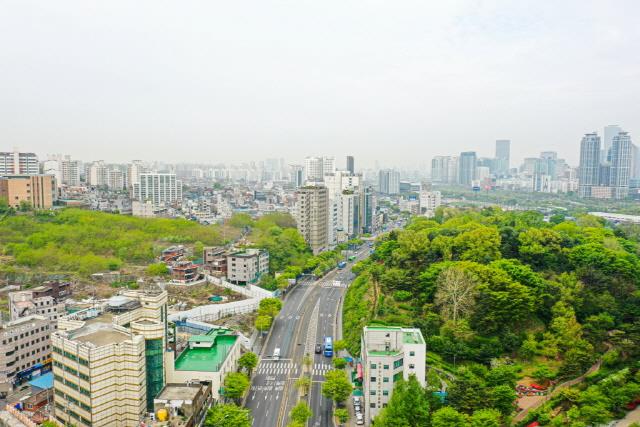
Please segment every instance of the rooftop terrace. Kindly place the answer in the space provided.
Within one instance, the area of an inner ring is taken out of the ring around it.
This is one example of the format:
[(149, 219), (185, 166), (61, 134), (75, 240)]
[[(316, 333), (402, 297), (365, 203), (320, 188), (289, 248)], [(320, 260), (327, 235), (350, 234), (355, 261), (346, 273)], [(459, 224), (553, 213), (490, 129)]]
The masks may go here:
[(219, 371), (220, 367), (225, 360), (230, 350), (235, 343), (238, 337), (235, 335), (231, 335), (229, 330), (212, 329), (206, 336), (198, 336), (191, 337), (190, 342), (199, 341), (204, 341), (204, 337), (210, 342), (215, 342), (211, 347), (196, 347), (188, 346), (181, 354), (175, 362), (175, 369), (181, 371), (192, 371), (215, 372)]

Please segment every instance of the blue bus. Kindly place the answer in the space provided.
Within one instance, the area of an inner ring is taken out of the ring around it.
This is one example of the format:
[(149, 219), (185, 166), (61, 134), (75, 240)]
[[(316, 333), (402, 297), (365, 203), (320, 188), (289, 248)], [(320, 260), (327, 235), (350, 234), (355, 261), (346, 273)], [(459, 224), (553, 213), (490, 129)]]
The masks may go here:
[(324, 346), (324, 356), (328, 357), (332, 357), (333, 355), (333, 350), (332, 337), (328, 336), (330, 337), (325, 337)]

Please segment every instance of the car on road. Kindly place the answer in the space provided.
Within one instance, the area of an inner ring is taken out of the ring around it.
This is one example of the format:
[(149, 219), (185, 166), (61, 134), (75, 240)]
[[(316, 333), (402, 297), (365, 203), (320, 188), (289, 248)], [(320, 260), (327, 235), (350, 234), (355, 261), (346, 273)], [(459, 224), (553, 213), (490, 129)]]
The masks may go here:
[(322, 352), (322, 345), (318, 343), (315, 346), (315, 354), (321, 354)]
[(276, 348), (274, 349), (273, 358), (275, 360), (279, 360), (280, 358), (280, 348)]
[(356, 424), (359, 425), (364, 425), (364, 418), (362, 414), (360, 413), (356, 413)]

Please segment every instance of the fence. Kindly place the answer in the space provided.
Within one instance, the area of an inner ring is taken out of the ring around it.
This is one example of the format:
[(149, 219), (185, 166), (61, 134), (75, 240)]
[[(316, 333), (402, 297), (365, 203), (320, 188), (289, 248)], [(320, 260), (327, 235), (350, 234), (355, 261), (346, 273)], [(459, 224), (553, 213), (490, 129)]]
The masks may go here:
[(226, 280), (217, 277), (211, 276), (206, 276), (207, 281), (216, 285), (227, 288), (233, 291), (248, 297), (261, 299), (273, 297), (274, 293), (254, 285), (248, 284), (244, 286), (236, 285), (226, 281)]

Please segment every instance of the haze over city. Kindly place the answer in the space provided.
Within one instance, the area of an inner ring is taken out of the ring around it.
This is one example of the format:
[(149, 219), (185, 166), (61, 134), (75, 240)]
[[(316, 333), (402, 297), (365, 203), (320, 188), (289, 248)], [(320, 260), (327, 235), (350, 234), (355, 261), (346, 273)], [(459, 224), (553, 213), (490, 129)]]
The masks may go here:
[(554, 150), (571, 164), (577, 165), (581, 135), (616, 123), (632, 135), (640, 135), (640, 60), (640, 3), (633, 1), (574, 1), (541, 3), (533, 1), (443, 2), (155, 2), (5, 1), (0, 16), (0, 133), (4, 146), (40, 153), (66, 153), (85, 160), (127, 161), (136, 158), (177, 162), (237, 162), (283, 156), (296, 162), (308, 155), (357, 155), (360, 166), (423, 167), (435, 156), (475, 149), (479, 155), (492, 155), (495, 139), (511, 139), (514, 164), (543, 150)]

